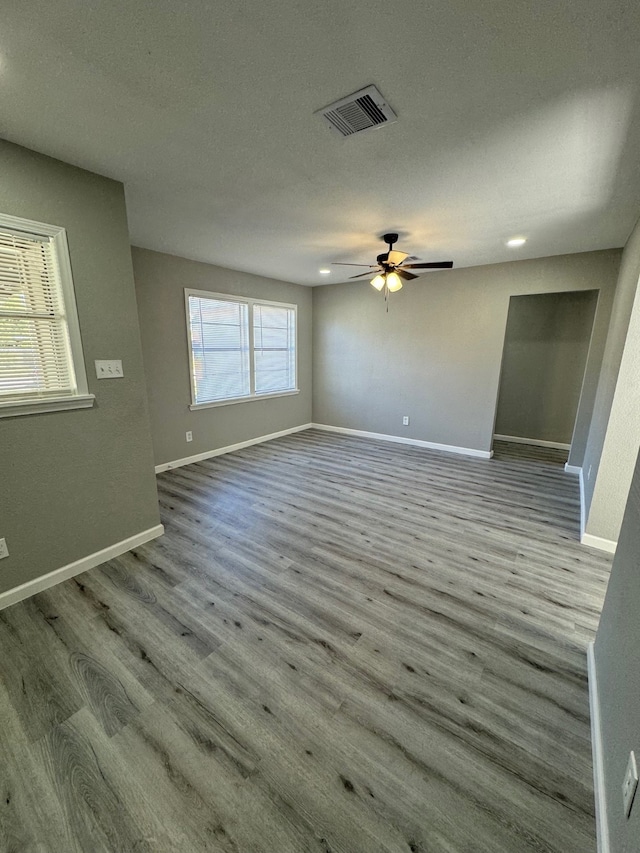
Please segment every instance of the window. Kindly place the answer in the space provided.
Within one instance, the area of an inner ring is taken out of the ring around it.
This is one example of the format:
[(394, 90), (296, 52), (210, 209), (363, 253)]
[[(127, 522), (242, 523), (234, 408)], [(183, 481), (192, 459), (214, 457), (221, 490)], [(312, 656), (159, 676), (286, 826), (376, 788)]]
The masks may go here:
[(190, 355), (190, 367), (192, 394), (192, 409), (232, 402), (296, 393), (296, 306), (185, 289), (185, 294)]
[(255, 394), (272, 393), (294, 389), (296, 381), (295, 318), (295, 310), (285, 306), (260, 303), (253, 306)]
[(91, 406), (94, 398), (88, 394), (66, 237), (65, 229), (0, 214), (0, 417)]
[(190, 294), (189, 301), (193, 388), (193, 403), (198, 404), (248, 396), (250, 392), (248, 304), (215, 298), (204, 298)]

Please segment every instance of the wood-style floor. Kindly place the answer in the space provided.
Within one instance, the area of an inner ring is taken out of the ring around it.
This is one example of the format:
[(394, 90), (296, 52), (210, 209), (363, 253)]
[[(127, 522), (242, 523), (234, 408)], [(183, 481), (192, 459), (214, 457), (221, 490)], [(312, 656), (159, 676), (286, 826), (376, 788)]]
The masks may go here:
[(491, 462), (404, 446), (308, 431), (162, 474), (158, 483), (166, 536), (0, 613), (0, 850), (4, 853), (201, 853), (410, 853), (593, 853), (595, 838), (585, 647), (594, 634), (610, 566), (608, 556), (578, 545), (578, 488), (557, 454), (500, 444)]

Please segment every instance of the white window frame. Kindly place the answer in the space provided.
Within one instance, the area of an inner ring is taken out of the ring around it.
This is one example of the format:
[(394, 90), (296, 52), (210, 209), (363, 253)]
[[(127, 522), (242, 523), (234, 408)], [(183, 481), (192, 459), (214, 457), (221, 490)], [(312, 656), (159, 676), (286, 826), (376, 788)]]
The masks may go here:
[(54, 254), (57, 262), (69, 340), (69, 350), (68, 355), (75, 378), (75, 386), (71, 394), (65, 395), (42, 392), (38, 395), (16, 393), (13, 397), (0, 401), (0, 418), (92, 407), (96, 396), (89, 393), (72, 274), (66, 230), (62, 227), (34, 221), (0, 213), (0, 227), (10, 231), (25, 233), (38, 237), (50, 238)]
[[(191, 391), (191, 403), (188, 408), (192, 411), (196, 410), (230, 405), (258, 400), (262, 400), (295, 395), (300, 393), (298, 385), (298, 319), (297, 304), (258, 299), (195, 289), (185, 288), (184, 291), (190, 385)], [(193, 357), (189, 303), (190, 296), (207, 299), (217, 299), (248, 305), (250, 391), (248, 395), (201, 403), (196, 403)], [(253, 306), (258, 304), (282, 308), (293, 309), (295, 318), (295, 374), (296, 388), (287, 390), (264, 393), (255, 393), (255, 359)]]

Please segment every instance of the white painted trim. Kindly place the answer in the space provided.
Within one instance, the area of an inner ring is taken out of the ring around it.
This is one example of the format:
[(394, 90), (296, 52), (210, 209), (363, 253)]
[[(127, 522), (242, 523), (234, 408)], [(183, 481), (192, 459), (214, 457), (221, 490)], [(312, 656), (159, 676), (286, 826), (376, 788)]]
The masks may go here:
[(493, 456), (493, 451), (487, 451), (471, 448), (461, 447), (408, 438), (389, 434), (382, 434), (360, 430), (346, 428), (323, 424), (313, 423), (310, 426), (316, 429), (361, 437), (387, 441), (421, 447), (435, 450), (466, 455), (488, 459)]
[(227, 399), (213, 402), (193, 404), (188, 405), (191, 411), (231, 405), (241, 403), (251, 402), (257, 400), (272, 399), (278, 397), (282, 397), (296, 395), (300, 393), (300, 388), (291, 390), (269, 393), (260, 393), (237, 398)]
[(578, 466), (569, 465), (569, 463), (565, 463), (564, 470), (568, 473), (577, 475), (581, 475), (582, 467)]
[(589, 642), (587, 650), (588, 677), (591, 730), (591, 738), (593, 762), (594, 791), (596, 820), (597, 846), (598, 853), (610, 853), (610, 849), (605, 789), (604, 762), (604, 750), (601, 726), (600, 709), (594, 648), (594, 642)]
[(536, 446), (554, 448), (564, 450), (570, 450), (571, 445), (564, 443), (522, 437), (497, 434), (493, 435), (494, 440), (498, 440), (531, 445)]
[(11, 589), (0, 594), (0, 610), (97, 566), (157, 537), (161, 536), (165, 532), (162, 524), (157, 525), (62, 567)]
[(0, 213), (0, 224), (10, 231), (19, 232), (37, 239), (45, 237), (51, 242), (53, 261), (57, 268), (63, 314), (58, 314), (58, 319), (65, 324), (67, 333), (66, 356), (74, 382), (73, 387), (68, 389), (77, 401), (75, 405), (54, 405), (51, 399), (48, 407), (35, 405), (30, 408), (25, 408), (26, 402), (18, 398), (5, 404), (15, 403), (15, 408), (4, 409), (4, 417), (18, 415), (57, 411), (74, 408), (85, 408), (93, 405), (94, 397), (89, 394), (83, 350), (67, 236), (65, 227), (38, 222)]
[(159, 473), (179, 467), (194, 463), (213, 457), (226, 454), (255, 444), (262, 443), (267, 441), (294, 433), (306, 430), (311, 428), (312, 424), (308, 423), (269, 434), (260, 436), (246, 441), (182, 458), (155, 466), (155, 472)]
[(617, 546), (617, 542), (615, 541), (593, 535), (584, 532), (581, 537), (581, 544), (588, 546), (613, 554), (615, 554)]
[(88, 395), (88, 385), (78, 313), (66, 230), (60, 227), (52, 238), (55, 248), (55, 255), (57, 260), (65, 310), (67, 328), (69, 337), (69, 354), (75, 377), (75, 395)]
[(93, 407), (95, 400), (95, 394), (83, 394), (60, 397), (41, 397), (20, 401), (16, 400), (0, 403), (0, 418), (69, 410)]
[(47, 236), (53, 238), (57, 236), (59, 232), (65, 230), (60, 226), (58, 226), (13, 216), (6, 214), (0, 214), (2, 225), (10, 229), (17, 230), (36, 237)]

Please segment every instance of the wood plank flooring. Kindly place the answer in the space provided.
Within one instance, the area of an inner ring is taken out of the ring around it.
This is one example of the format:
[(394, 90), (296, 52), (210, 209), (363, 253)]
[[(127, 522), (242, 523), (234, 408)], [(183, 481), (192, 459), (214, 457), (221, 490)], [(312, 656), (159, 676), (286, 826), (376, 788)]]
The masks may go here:
[(578, 489), (558, 453), (499, 443), (493, 460), (479, 460), (311, 430), (159, 475), (164, 537), (0, 613), (0, 852), (5, 853), (201, 853), (535, 853), (593, 853), (595, 846), (585, 649), (596, 628), (611, 558), (578, 544)]

